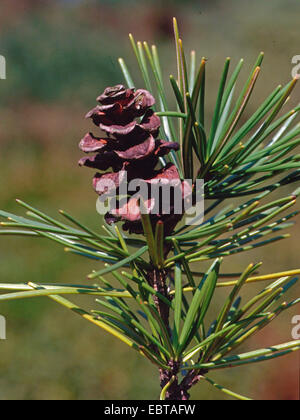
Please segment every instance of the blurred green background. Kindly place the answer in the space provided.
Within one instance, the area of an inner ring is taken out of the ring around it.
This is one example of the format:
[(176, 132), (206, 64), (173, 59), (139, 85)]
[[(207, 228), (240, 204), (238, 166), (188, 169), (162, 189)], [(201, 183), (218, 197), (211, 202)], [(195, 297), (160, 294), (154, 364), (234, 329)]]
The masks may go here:
[[(142, 84), (128, 40), (128, 33), (132, 32), (137, 40), (146, 40), (157, 43), (166, 77), (175, 71), (175, 53), (172, 41), (172, 17), (177, 16), (186, 49), (194, 48), (199, 56), (207, 56), (209, 70), (207, 104), (207, 114), (211, 116), (222, 64), (227, 56), (231, 56), (235, 64), (240, 57), (246, 58), (243, 80), (261, 49), (266, 53), (263, 73), (257, 87), (255, 99), (249, 103), (247, 116), (277, 84), (286, 82), (291, 78), (292, 56), (300, 54), (299, 0), (215, 0), (199, 1), (88, 0), (82, 1), (0, 0), (0, 53), (7, 59), (7, 80), (0, 80), (0, 208), (9, 211), (19, 211), (13, 199), (20, 198), (54, 216), (61, 207), (96, 229), (102, 224), (95, 210), (96, 197), (90, 184), (93, 171), (78, 168), (77, 161), (81, 156), (77, 146), (80, 139), (93, 126), (82, 117), (95, 103), (95, 99), (105, 86), (123, 82), (117, 61), (118, 56), (125, 57), (139, 88)], [(0, 399), (156, 399), (158, 395), (158, 375), (152, 365), (105, 333), (47, 299), (41, 299), (0, 304), (0, 313), (7, 318), (7, 341), (0, 341)], [(64, 253), (63, 249), (42, 239), (25, 239), (0, 237), (0, 282), (36, 282), (84, 283), (89, 272), (98, 266), (95, 262)], [(299, 356), (294, 354), (265, 364), (216, 373), (210, 376), (225, 386), (256, 399), (299, 399)], [(299, 268), (299, 224), (292, 229), (292, 238), (268, 248), (260, 248), (231, 259), (225, 263), (225, 270), (238, 271), (250, 262), (264, 261), (263, 273)], [(244, 350), (291, 340), (291, 317), (300, 312), (299, 306), (276, 321), (273, 327), (254, 337)], [(223, 395), (205, 383), (193, 388), (192, 397), (198, 399), (222, 399)], [(299, 102), (300, 94), (298, 86), (290, 105)], [(215, 309), (224, 298), (225, 290), (218, 293)], [(248, 286), (248, 295), (263, 287)], [(291, 186), (280, 194), (292, 192), (295, 186)]]

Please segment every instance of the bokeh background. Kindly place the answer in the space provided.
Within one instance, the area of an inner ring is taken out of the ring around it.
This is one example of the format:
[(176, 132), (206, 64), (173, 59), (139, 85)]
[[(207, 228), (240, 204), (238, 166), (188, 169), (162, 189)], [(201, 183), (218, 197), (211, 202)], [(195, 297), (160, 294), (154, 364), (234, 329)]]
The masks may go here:
[[(0, 80), (0, 208), (9, 211), (19, 211), (14, 200), (18, 197), (55, 216), (60, 207), (97, 229), (102, 223), (95, 211), (96, 197), (91, 186), (93, 171), (77, 168), (77, 160), (82, 156), (76, 146), (80, 139), (91, 128), (91, 124), (83, 118), (87, 110), (94, 106), (95, 99), (105, 86), (124, 82), (116, 59), (124, 56), (140, 88), (142, 84), (128, 39), (128, 33), (132, 32), (137, 40), (146, 40), (157, 43), (166, 77), (175, 71), (175, 54), (172, 36), (172, 17), (177, 16), (186, 49), (194, 48), (199, 56), (207, 56), (209, 70), (207, 104), (207, 114), (211, 117), (222, 64), (227, 56), (231, 56), (234, 63), (241, 57), (246, 58), (243, 80), (261, 49), (266, 53), (263, 73), (257, 87), (255, 99), (249, 104), (247, 116), (277, 84), (286, 82), (291, 78), (292, 57), (300, 53), (299, 0), (293, 0), (200, 0), (196, 1), (92, 0), (79, 1), (15, 0), (0, 0), (0, 53), (7, 59), (7, 80)], [(138, 399), (156, 399), (158, 395), (158, 376), (152, 365), (105, 333), (47, 299), (12, 302), (0, 305), (0, 313), (7, 318), (7, 341), (0, 341), (0, 399)], [(96, 267), (94, 262), (64, 253), (62, 248), (44, 240), (0, 237), (0, 282), (36, 282), (84, 283), (89, 272)], [(299, 357), (294, 354), (260, 365), (219, 372), (210, 376), (225, 386), (256, 399), (299, 399)], [(274, 245), (245, 253), (226, 262), (225, 270), (238, 271), (250, 262), (264, 261), (263, 273), (299, 268), (299, 217), (298, 224), (291, 230), (292, 238)], [(276, 321), (273, 327), (254, 337), (243, 351), (291, 340), (291, 317), (300, 312), (299, 306)], [(200, 384), (192, 392), (192, 397), (199, 399), (224, 399), (223, 394), (206, 384)], [(290, 104), (300, 102), (299, 86)], [(284, 189), (281, 194), (293, 192), (295, 185)], [(258, 287), (248, 286), (249, 297)], [(217, 294), (221, 303), (225, 292)]]

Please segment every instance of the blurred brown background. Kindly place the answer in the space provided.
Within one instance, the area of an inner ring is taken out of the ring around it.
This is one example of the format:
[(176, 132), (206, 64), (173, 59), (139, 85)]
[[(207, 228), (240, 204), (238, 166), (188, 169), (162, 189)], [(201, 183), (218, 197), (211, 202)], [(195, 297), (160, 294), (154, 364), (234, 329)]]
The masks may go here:
[[(246, 62), (242, 77), (244, 81), (258, 53), (263, 50), (266, 54), (262, 76), (247, 112), (249, 116), (278, 83), (286, 83), (291, 77), (292, 57), (300, 54), (299, 0), (225, 0), (190, 1), (96, 0), (76, 1), (2, 0), (0, 7), (0, 53), (7, 59), (7, 80), (0, 80), (0, 208), (9, 211), (19, 211), (13, 199), (20, 198), (54, 215), (60, 207), (97, 229), (101, 222), (95, 210), (96, 197), (91, 186), (92, 171), (77, 168), (77, 161), (81, 156), (77, 146), (80, 139), (91, 128), (91, 124), (83, 118), (87, 110), (94, 106), (95, 99), (105, 86), (124, 82), (116, 60), (120, 56), (125, 57), (139, 87), (143, 87), (128, 39), (128, 33), (132, 32), (136, 39), (157, 43), (166, 79), (170, 73), (175, 74), (175, 54), (172, 36), (172, 17), (177, 16), (186, 49), (196, 49), (197, 54), (208, 58), (207, 114), (211, 117), (224, 58), (231, 56), (234, 64), (243, 56)], [(0, 341), (0, 399), (156, 399), (158, 395), (158, 376), (152, 365), (105, 333), (46, 299), (40, 299), (0, 304), (0, 313), (7, 318), (7, 341)], [(63, 249), (42, 239), (20, 239), (0, 237), (0, 282), (36, 282), (84, 283), (89, 272), (98, 266), (92, 261), (63, 253)], [(299, 399), (299, 357), (295, 354), (265, 364), (223, 371), (210, 375), (223, 385), (256, 399)], [(298, 224), (291, 230), (292, 238), (275, 245), (245, 253), (226, 262), (225, 270), (235, 271), (243, 269), (249, 262), (265, 261), (261, 273), (299, 268), (299, 217)], [(254, 337), (243, 351), (291, 340), (291, 317), (300, 312), (299, 306), (283, 316), (262, 334)], [(198, 399), (224, 399), (223, 395), (205, 383), (196, 386), (191, 395)], [(299, 86), (290, 105), (300, 102)], [(295, 185), (281, 191), (281, 195), (293, 192)], [(248, 286), (249, 296), (261, 287)], [(225, 291), (218, 294), (222, 302)]]

